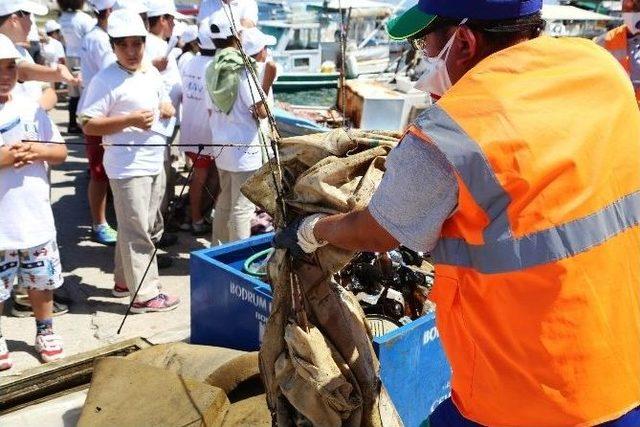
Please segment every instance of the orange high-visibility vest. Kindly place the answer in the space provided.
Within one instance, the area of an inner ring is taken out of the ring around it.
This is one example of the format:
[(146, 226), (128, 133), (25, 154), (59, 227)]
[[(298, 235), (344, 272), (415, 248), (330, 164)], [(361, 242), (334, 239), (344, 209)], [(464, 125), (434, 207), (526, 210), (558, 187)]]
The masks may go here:
[(436, 262), (436, 282), (431, 296), (437, 307), (437, 325), (452, 368), (452, 399), (462, 414), (471, 420), (490, 426), (554, 426), (591, 425), (617, 418), (640, 404), (640, 113), (626, 75), (609, 55), (589, 40), (541, 37), (492, 54), (467, 73), (438, 103), (426, 110), (404, 136), (437, 145), (453, 166), (459, 186), (458, 208), (445, 223), (433, 255)]
[[(626, 71), (628, 75), (631, 75), (632, 67), (628, 52), (628, 33), (626, 25), (621, 26), (611, 30), (602, 36), (598, 38), (597, 42), (614, 56)], [(633, 84), (638, 103), (640, 103), (640, 85)]]

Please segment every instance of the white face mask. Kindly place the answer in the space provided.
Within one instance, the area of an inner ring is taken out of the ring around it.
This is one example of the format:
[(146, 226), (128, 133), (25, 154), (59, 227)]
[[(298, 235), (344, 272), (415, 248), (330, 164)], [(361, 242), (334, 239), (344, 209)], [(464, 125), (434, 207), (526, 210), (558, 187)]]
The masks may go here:
[[(433, 98), (438, 99), (441, 97), (451, 88), (452, 84), (449, 74), (447, 70), (446, 61), (455, 40), (457, 30), (447, 42), (436, 57), (425, 57), (426, 70), (413, 87), (424, 92), (430, 93)], [(463, 25), (468, 19), (464, 18), (459, 25)]]
[(636, 34), (640, 32), (640, 28), (638, 28), (640, 24), (640, 12), (623, 12), (622, 15), (624, 22), (628, 29), (632, 34)]

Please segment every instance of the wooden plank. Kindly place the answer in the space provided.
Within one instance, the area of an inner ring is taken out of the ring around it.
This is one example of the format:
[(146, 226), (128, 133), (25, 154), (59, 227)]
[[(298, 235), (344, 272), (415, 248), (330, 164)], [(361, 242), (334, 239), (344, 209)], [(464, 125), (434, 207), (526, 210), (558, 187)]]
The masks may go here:
[(110, 356), (125, 356), (141, 349), (151, 347), (150, 343), (142, 338), (138, 337), (105, 346), (91, 351), (70, 356), (62, 360), (45, 364), (27, 371), (17, 376), (8, 377), (0, 380), (0, 416), (35, 403), (39, 403), (59, 396), (65, 393), (83, 388), (90, 383), (93, 370), (94, 361), (99, 358)]

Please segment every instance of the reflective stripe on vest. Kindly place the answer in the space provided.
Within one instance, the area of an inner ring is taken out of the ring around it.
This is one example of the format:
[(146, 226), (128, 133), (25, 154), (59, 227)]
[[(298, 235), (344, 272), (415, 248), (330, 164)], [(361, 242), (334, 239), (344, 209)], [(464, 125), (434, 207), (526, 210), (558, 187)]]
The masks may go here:
[(640, 192), (633, 193), (590, 215), (567, 223), (518, 238), (514, 238), (509, 226), (506, 210), (512, 198), (503, 190), (480, 148), (448, 114), (435, 104), (421, 116), (410, 130), (421, 139), (428, 139), (444, 153), (456, 169), (478, 205), (484, 209), (491, 221), (483, 233), (485, 240), (484, 245), (471, 245), (461, 239), (451, 238), (441, 238), (432, 254), (437, 263), (471, 268), (486, 274), (515, 271), (555, 261), (578, 254), (640, 223)]

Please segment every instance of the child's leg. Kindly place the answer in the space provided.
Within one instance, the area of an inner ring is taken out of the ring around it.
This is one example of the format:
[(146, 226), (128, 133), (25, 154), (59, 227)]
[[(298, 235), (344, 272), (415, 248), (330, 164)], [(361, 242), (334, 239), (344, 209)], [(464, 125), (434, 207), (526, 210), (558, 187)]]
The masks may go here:
[(61, 286), (63, 282), (61, 271), (61, 267), (58, 249), (55, 241), (50, 241), (42, 245), (20, 251), (20, 264), (19, 279), (22, 285), (27, 288), (35, 318), (37, 330), (35, 344), (36, 351), (40, 353), (42, 359), (46, 362), (57, 360), (64, 357), (63, 345), (61, 337), (54, 333), (52, 320), (53, 308), (53, 290)]
[(189, 193), (190, 201), (192, 222), (199, 223), (203, 220), (201, 202), (203, 189), (207, 179), (208, 169), (201, 167), (195, 167), (189, 189)]
[[(140, 283), (150, 259), (155, 248), (150, 235), (159, 202), (152, 207), (150, 199), (154, 196), (160, 197), (159, 193), (152, 195), (152, 183), (155, 177), (147, 176), (109, 180), (114, 198), (114, 203), (120, 238), (117, 244), (120, 261), (116, 273), (120, 274), (120, 269), (123, 273), (124, 281), (130, 292), (131, 298), (135, 294), (136, 288)], [(137, 300), (143, 302), (157, 297), (159, 293), (159, 276), (157, 270), (157, 262), (153, 260), (138, 293)]]
[[(0, 251), (0, 320), (4, 306), (4, 302), (10, 298), (12, 288), (18, 269), (19, 264), (18, 251)], [(7, 346), (5, 338), (3, 336), (1, 326), (0, 327), (0, 371), (8, 369), (12, 367), (12, 361)]]
[[(1, 327), (0, 328), (0, 371), (8, 369), (12, 367), (12, 362), (10, 354), (7, 347), (6, 341), (2, 334)], [(0, 302), (0, 312), (2, 314), (4, 303)], [(0, 315), (0, 320), (2, 316), (1, 314)]]
[[(44, 321), (51, 321), (53, 306), (53, 290), (43, 290), (29, 289), (28, 294), (31, 301), (36, 323), (38, 325)], [(39, 329), (37, 333), (42, 333)], [(51, 332), (53, 332), (51, 328)]]

